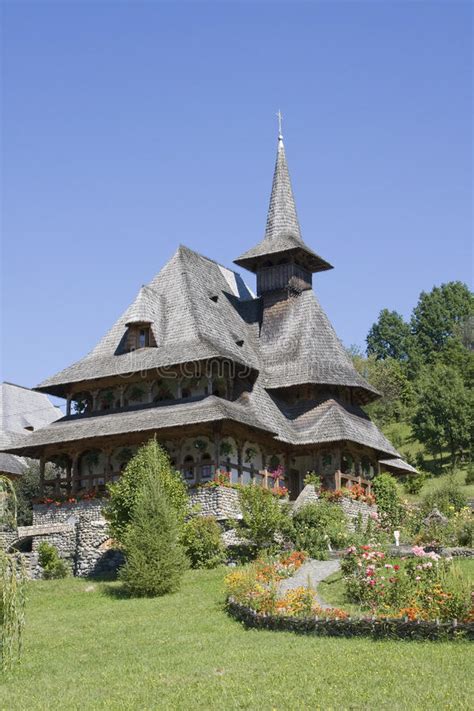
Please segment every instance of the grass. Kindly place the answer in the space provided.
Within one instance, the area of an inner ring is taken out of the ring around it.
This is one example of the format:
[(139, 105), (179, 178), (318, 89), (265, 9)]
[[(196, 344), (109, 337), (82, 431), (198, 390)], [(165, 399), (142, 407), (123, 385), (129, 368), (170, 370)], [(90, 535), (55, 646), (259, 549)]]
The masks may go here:
[(448, 477), (452, 475), (467, 498), (474, 498), (474, 483), (466, 485), (465, 481), (467, 470), (467, 464), (458, 467), (453, 473), (451, 469), (450, 459), (448, 453), (444, 453), (440, 462), (436, 462), (433, 456), (427, 453), (422, 445), (413, 435), (411, 427), (407, 422), (393, 422), (382, 428), (385, 434), (403, 456), (410, 456), (414, 461), (418, 452), (424, 455), (426, 473), (429, 475), (425, 482), (421, 491), (415, 495), (408, 495), (403, 486), (400, 486), (402, 497), (413, 503), (420, 501), (425, 495), (432, 492), (441, 487)]
[(245, 629), (223, 612), (222, 580), (227, 570), (221, 568), (211, 571), (188, 571), (180, 593), (157, 599), (124, 599), (117, 595), (117, 583), (103, 583), (71, 578), (59, 581), (39, 581), (30, 584), (24, 657), (22, 666), (0, 686), (0, 708), (12, 711), (59, 709), (174, 709), (238, 709), (285, 710), (346, 708), (355, 709), (398, 709), (469, 708), (472, 697), (472, 648), (464, 641), (442, 643), (323, 638)]

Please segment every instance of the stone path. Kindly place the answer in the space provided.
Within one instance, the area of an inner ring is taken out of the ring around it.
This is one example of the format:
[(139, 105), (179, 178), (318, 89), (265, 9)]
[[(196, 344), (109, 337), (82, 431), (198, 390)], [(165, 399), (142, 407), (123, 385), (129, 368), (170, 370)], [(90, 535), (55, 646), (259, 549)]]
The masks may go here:
[(310, 559), (299, 568), (295, 575), (280, 582), (279, 589), (279, 593), (283, 595), (289, 590), (299, 587), (309, 587), (315, 592), (318, 603), (324, 608), (330, 607), (321, 599), (317, 593), (317, 587), (320, 582), (340, 569), (340, 560), (335, 560), (321, 561)]

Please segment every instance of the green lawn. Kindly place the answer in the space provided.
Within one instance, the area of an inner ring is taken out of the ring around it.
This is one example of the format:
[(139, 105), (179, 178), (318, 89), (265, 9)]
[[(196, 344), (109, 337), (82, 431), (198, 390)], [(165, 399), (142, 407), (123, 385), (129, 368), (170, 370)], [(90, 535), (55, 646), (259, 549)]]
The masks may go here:
[(351, 639), (328, 639), (245, 629), (223, 612), (222, 580), (226, 570), (188, 572), (180, 593), (159, 599), (129, 600), (112, 595), (118, 585), (78, 579), (30, 583), (24, 659), (21, 667), (0, 689), (0, 708), (10, 711), (44, 709), (240, 709), (279, 710), (348, 708), (355, 709), (400, 709), (469, 708), (473, 693), (472, 668), (474, 653), (467, 642), (440, 643)]
[[(409, 455), (414, 458), (419, 452), (424, 453), (427, 473), (432, 473), (426, 480), (420, 493), (416, 495), (408, 495), (402, 485), (400, 488), (402, 497), (414, 503), (420, 501), (426, 494), (430, 493), (440, 487), (452, 473), (448, 452), (443, 453), (441, 470), (437, 472), (435, 460), (432, 455), (428, 454), (421, 443), (414, 438), (410, 425), (405, 422), (394, 422), (384, 426), (383, 431), (398, 450), (404, 455)], [(465, 481), (467, 470), (467, 463), (455, 469), (454, 478), (458, 483), (466, 497), (470, 498), (474, 498), (474, 483), (466, 485)]]

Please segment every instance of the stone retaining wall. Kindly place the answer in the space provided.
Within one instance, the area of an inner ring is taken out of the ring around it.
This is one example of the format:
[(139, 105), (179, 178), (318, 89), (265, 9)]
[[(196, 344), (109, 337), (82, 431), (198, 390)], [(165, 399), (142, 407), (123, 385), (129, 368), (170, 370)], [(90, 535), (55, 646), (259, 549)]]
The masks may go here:
[(351, 532), (353, 532), (360, 513), (364, 527), (366, 526), (368, 518), (372, 514), (377, 513), (377, 507), (375, 504), (371, 506), (364, 502), (346, 497), (343, 497), (338, 503), (348, 518), (348, 527)]
[(242, 514), (240, 508), (238, 490), (228, 487), (219, 486), (212, 488), (199, 488), (190, 493), (190, 498), (191, 506), (195, 506), (199, 508), (198, 515), (207, 516), (214, 516), (217, 520), (234, 519), (242, 519)]

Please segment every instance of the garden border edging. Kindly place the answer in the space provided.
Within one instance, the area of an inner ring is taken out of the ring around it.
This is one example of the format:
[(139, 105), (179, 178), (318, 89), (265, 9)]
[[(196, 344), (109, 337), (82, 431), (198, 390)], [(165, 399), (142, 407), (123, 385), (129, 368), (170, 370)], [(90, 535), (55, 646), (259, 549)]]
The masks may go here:
[(427, 640), (466, 639), (474, 642), (474, 623), (458, 623), (454, 621), (445, 623), (420, 620), (412, 621), (405, 619), (394, 618), (390, 619), (352, 618), (340, 620), (317, 618), (303, 618), (268, 615), (263, 615), (250, 608), (244, 606), (229, 598), (226, 602), (226, 610), (233, 618), (242, 623), (247, 627), (277, 631), (289, 631), (301, 634), (309, 634), (325, 636), (350, 637), (370, 636), (375, 639), (396, 639)]

